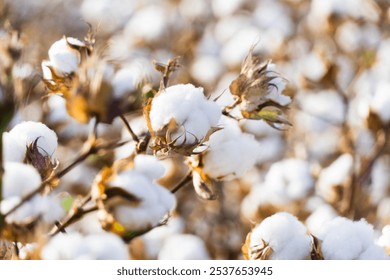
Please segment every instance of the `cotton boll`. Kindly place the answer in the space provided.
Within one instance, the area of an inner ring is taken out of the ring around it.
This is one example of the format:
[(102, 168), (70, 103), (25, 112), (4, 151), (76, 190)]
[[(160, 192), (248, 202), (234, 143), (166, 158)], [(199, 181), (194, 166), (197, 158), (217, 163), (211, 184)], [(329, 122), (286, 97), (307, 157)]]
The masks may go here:
[(223, 0), (213, 0), (215, 1), (211, 1), (211, 7), (214, 14), (218, 17), (226, 17), (230, 15), (231, 15), (238, 10), (245, 0), (232, 0), (227, 2)]
[[(167, 214), (175, 208), (176, 204), (176, 200), (173, 194), (163, 187), (152, 182), (164, 174), (164, 167), (153, 156), (143, 155), (137, 155), (134, 160), (134, 168), (129, 170), (124, 171), (114, 176), (112, 180), (108, 182), (95, 183), (92, 192), (93, 199), (101, 200), (101, 191), (98, 184), (106, 184), (107, 191), (111, 188), (119, 188), (135, 198), (131, 200), (123, 195), (118, 195), (104, 201), (104, 208), (100, 208), (99, 218), (103, 224), (112, 223), (107, 215), (112, 215), (115, 220), (123, 227), (122, 231), (144, 230), (144, 229), (156, 226), (164, 217)], [(137, 202), (133, 201), (136, 198)]]
[(192, 76), (201, 83), (204, 84), (212, 84), (216, 81), (223, 71), (222, 65), (218, 57), (210, 56), (203, 56), (199, 57), (199, 55), (195, 60), (191, 68), (191, 72)]
[(250, 248), (255, 248), (264, 244), (272, 249), (272, 253), (269, 257), (270, 260), (285, 259), (306, 259), (310, 256), (311, 246), (311, 239), (305, 227), (297, 218), (290, 214), (285, 212), (279, 212), (265, 219), (253, 229), (250, 238)]
[(309, 55), (305, 56), (302, 60), (302, 69), (301, 71), (304, 76), (310, 80), (315, 81), (320, 81), (328, 71), (328, 67), (324, 58), (320, 56), (321, 55), (317, 52), (311, 52)]
[(50, 62), (53, 67), (58, 75), (63, 75), (72, 73), (77, 71), (80, 62), (80, 54), (78, 50), (72, 48), (67, 44), (69, 43), (73, 45), (80, 46), (85, 46), (82, 42), (74, 38), (69, 37), (67, 38), (63, 38), (53, 43), (48, 52)]
[(381, 120), (385, 123), (386, 123), (390, 122), (390, 112), (388, 109), (390, 106), (390, 82), (383, 82), (378, 85), (370, 104), (373, 111), (377, 113)]
[(390, 225), (386, 225), (382, 230), (382, 234), (379, 238), (377, 242), (378, 245), (384, 248), (388, 255), (390, 256)]
[(305, 223), (309, 231), (315, 236), (319, 233), (323, 225), (328, 222), (335, 218), (338, 214), (337, 213), (332, 206), (331, 206), (327, 204), (323, 204), (313, 211), (306, 220)]
[(131, 16), (134, 11), (135, 2), (131, 1), (121, 0), (117, 1), (101, 0), (84, 0), (81, 5), (80, 9), (84, 19), (88, 22), (95, 26), (99, 26), (99, 32), (109, 33), (113, 32), (120, 28), (125, 24), (127, 19)]
[(204, 241), (198, 237), (194, 235), (186, 234), (177, 234), (173, 235), (166, 239), (158, 255), (158, 260), (206, 260), (210, 259), (210, 257), (206, 247)]
[(183, 232), (185, 225), (184, 220), (178, 217), (171, 217), (166, 225), (161, 226), (155, 228), (143, 235), (141, 237), (145, 251), (144, 253), (148, 259), (156, 259), (166, 239), (175, 234), (180, 234)]
[(115, 260), (113, 259), (120, 260), (129, 259), (129, 254), (125, 243), (116, 235), (109, 233), (94, 234), (83, 236), (78, 233), (70, 233), (65, 235), (58, 235), (52, 238), (44, 247), (41, 254), (42, 259), (47, 260)]
[(211, 12), (209, 6), (209, 0), (200, 0), (196, 1), (188, 0), (184, 0), (180, 2), (179, 7), (181, 13), (184, 17), (189, 19), (192, 20), (196, 20), (208, 18), (211, 14)]
[(231, 68), (236, 67), (240, 65), (250, 49), (256, 42), (257, 39), (262, 37), (258, 29), (254, 26), (249, 25), (235, 33), (234, 36), (225, 43), (221, 51), (221, 58), (223, 62), (226, 66)]
[(369, 258), (370, 259), (384, 259), (385, 256), (377, 249), (369, 247), (374, 246), (374, 234), (373, 227), (364, 220), (356, 221), (355, 222), (342, 217), (337, 217), (325, 225), (317, 237), (321, 239), (322, 243), (321, 247), (324, 258), (328, 260), (337, 260), (341, 259), (348, 260)]
[(213, 178), (223, 180), (231, 180), (243, 176), (256, 162), (256, 157), (258, 152), (261, 148), (252, 135), (246, 133), (242, 133), (236, 122), (226, 118), (221, 119), (220, 125), (223, 129), (212, 134), (212, 135), (208, 144), (209, 148), (203, 158), (204, 165), (203, 170), (207, 175)]
[[(185, 144), (193, 144), (202, 140), (211, 128), (216, 126), (221, 115), (221, 111), (216, 104), (211, 101), (207, 100), (203, 93), (203, 89), (194, 87), (192, 84), (181, 84), (169, 87), (153, 99), (150, 114), (151, 125), (154, 131), (162, 133), (172, 121), (175, 121), (178, 131), (171, 135), (171, 141), (176, 139), (176, 145)], [(162, 137), (166, 137), (166, 133), (163, 133)]]
[(282, 201), (287, 202), (291, 200), (295, 200), (304, 198), (310, 191), (313, 187), (314, 183), (313, 179), (311, 175), (310, 168), (309, 164), (305, 161), (298, 159), (286, 159), (279, 162), (274, 163), (270, 168), (265, 178), (265, 183), (268, 187), (276, 192)]
[(350, 176), (353, 169), (353, 160), (352, 155), (348, 154), (343, 154), (338, 158), (329, 166), (323, 169), (320, 174), (317, 182), (316, 189), (319, 194), (324, 198), (329, 201), (333, 201), (338, 198), (333, 188), (343, 186), (348, 182)]
[[(42, 181), (38, 171), (30, 165), (16, 162), (5, 162), (5, 171), (3, 179), (3, 200), (1, 204), (1, 212), (6, 213), (12, 208), (20, 202), (22, 198), (34, 191), (39, 187)], [(24, 224), (22, 223), (30, 222), (38, 218), (47, 223), (51, 223), (65, 215), (58, 198), (52, 195), (42, 196), (38, 194), (25, 203), (15, 211), (6, 217), (6, 221), (9, 223)]]
[(371, 178), (370, 193), (373, 203), (377, 204), (381, 199), (385, 197), (388, 192), (390, 188), (390, 157), (385, 155), (377, 159), (372, 167)]
[(45, 124), (38, 122), (26, 121), (28, 122), (23, 122), (15, 126), (11, 131), (3, 133), (3, 145), (4, 161), (8, 161), (23, 162), (26, 156), (27, 147), (31, 144), (37, 139), (37, 145), (39, 152), (42, 156), (48, 156), (52, 158), (52, 161), (54, 161), (54, 155), (57, 148), (57, 137), (54, 131), (48, 128)]
[(168, 19), (169, 16), (162, 6), (154, 5), (149, 5), (137, 10), (133, 17), (132, 16), (124, 28), (125, 36), (138, 38), (143, 39), (147, 41), (155, 41), (162, 37), (168, 29), (169, 24)]
[(322, 119), (329, 120), (333, 124), (341, 124), (344, 122), (346, 113), (346, 105), (345, 105), (342, 97), (336, 91), (330, 90), (326, 90), (315, 93), (306, 93), (298, 96), (298, 101), (305, 112), (314, 116), (317, 116)]

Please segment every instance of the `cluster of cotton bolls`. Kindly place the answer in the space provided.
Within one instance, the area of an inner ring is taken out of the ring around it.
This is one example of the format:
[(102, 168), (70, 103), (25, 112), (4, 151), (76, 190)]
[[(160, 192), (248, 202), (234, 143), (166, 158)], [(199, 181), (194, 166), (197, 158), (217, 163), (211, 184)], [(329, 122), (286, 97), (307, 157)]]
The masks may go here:
[[(386, 0), (231, 0), (163, 1), (91, 0), (60, 2), (47, 0), (34, 3), (4, 0), (5, 12), (0, 12), (0, 22), (9, 18), (10, 26), (0, 27), (0, 103), (2, 111), (9, 107), (16, 108), (1, 131), (2, 143), (1, 212), (5, 217), (4, 225), (0, 224), (0, 253), (4, 248), (4, 258), (83, 259), (389, 259), (390, 251), (390, 37), (390, 9)], [(9, 243), (15, 241), (19, 251), (9, 254)], [(13, 33), (12, 26), (20, 28), (24, 35)]]

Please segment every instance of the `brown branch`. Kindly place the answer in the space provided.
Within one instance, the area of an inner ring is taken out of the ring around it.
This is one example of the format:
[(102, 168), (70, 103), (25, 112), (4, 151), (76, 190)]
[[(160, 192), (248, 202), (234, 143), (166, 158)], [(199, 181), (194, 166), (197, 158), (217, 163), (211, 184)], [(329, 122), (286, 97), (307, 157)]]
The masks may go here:
[(120, 118), (126, 127), (130, 134), (133, 140), (137, 143), (139, 143), (140, 140), (139, 139), (137, 135), (135, 134), (126, 118), (125, 118), (123, 114), (119, 115)]
[(171, 193), (175, 193), (183, 187), (188, 183), (192, 181), (192, 173), (190, 172), (188, 172), (186, 176), (171, 190)]

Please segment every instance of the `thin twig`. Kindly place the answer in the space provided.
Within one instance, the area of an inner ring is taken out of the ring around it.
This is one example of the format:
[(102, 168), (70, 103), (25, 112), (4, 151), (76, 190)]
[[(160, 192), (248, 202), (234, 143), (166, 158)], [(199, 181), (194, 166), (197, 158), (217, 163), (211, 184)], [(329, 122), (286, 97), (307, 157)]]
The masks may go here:
[(126, 127), (130, 134), (133, 140), (137, 143), (139, 143), (140, 140), (139, 139), (137, 135), (135, 134), (126, 118), (125, 118), (123, 114), (119, 115), (120, 118)]
[(171, 190), (171, 193), (175, 193), (183, 187), (192, 180), (192, 173), (189, 171), (185, 177)]
[(96, 211), (98, 209), (97, 205), (95, 205), (85, 209), (81, 207), (76, 208), (72, 215), (71, 215), (62, 223), (56, 223), (55, 227), (49, 235), (52, 237), (59, 233), (60, 232), (64, 232), (67, 227), (77, 221), (85, 215), (92, 212)]

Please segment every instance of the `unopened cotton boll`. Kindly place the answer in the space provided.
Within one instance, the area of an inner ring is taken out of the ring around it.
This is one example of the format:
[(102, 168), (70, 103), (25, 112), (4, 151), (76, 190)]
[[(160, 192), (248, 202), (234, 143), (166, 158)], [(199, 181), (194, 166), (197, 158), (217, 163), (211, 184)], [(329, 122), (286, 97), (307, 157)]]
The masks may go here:
[(197, 236), (189, 234), (177, 234), (169, 237), (164, 243), (158, 255), (158, 260), (206, 260), (210, 259), (210, 257), (206, 247), (204, 241)]
[(343, 217), (337, 217), (324, 225), (317, 237), (322, 240), (321, 248), (324, 258), (328, 260), (335, 260), (372, 259), (388, 259), (383, 249), (374, 243), (374, 231), (372, 225), (368, 224), (365, 220), (355, 221), (350, 220)]
[(209, 177), (220, 180), (231, 180), (243, 176), (249, 169), (255, 165), (257, 159), (257, 155), (261, 148), (256, 141), (253, 135), (242, 132), (236, 121), (223, 117), (219, 126), (223, 128), (211, 135), (208, 145), (208, 149), (203, 157), (203, 170)]
[(130, 258), (126, 245), (119, 237), (114, 234), (108, 233), (90, 234), (92, 235), (83, 236), (79, 233), (74, 232), (62, 235), (58, 235), (54, 237), (43, 247), (41, 255), (42, 259), (47, 260), (124, 260)]
[(21, 123), (17, 125), (12, 129), (8, 132), (3, 132), (3, 147), (4, 161), (23, 162), (26, 156), (27, 147), (37, 140), (38, 152), (43, 156), (48, 156), (54, 161), (55, 152), (57, 148), (57, 137), (54, 131), (48, 128), (45, 124), (38, 122), (27, 121)]
[(170, 136), (171, 141), (175, 141), (176, 145), (187, 144), (193, 144), (201, 141), (205, 137), (212, 127), (216, 127), (221, 115), (221, 111), (217, 104), (206, 99), (203, 92), (203, 88), (197, 88), (191, 84), (179, 84), (167, 88), (153, 99), (150, 114), (151, 127), (157, 134), (162, 133), (164, 138), (167, 134), (165, 130), (169, 129), (169, 125), (174, 121), (176, 125), (176, 131), (172, 131)]
[(249, 255), (256, 258), (256, 252), (262, 249), (265, 250), (267, 246), (270, 250), (268, 256), (263, 256), (267, 259), (273, 260), (282, 259), (290, 260), (297, 259), (306, 259), (310, 256), (311, 248), (311, 238), (307, 233), (306, 227), (294, 216), (285, 212), (279, 212), (265, 219), (251, 231), (249, 247), (251, 252)]
[(63, 75), (72, 73), (77, 71), (80, 62), (80, 55), (79, 51), (71, 47), (69, 44), (74, 45), (80, 47), (84, 46), (84, 43), (75, 38), (67, 37), (68, 38), (63, 38), (53, 43), (48, 52), (50, 62), (52, 66), (58, 75)]

